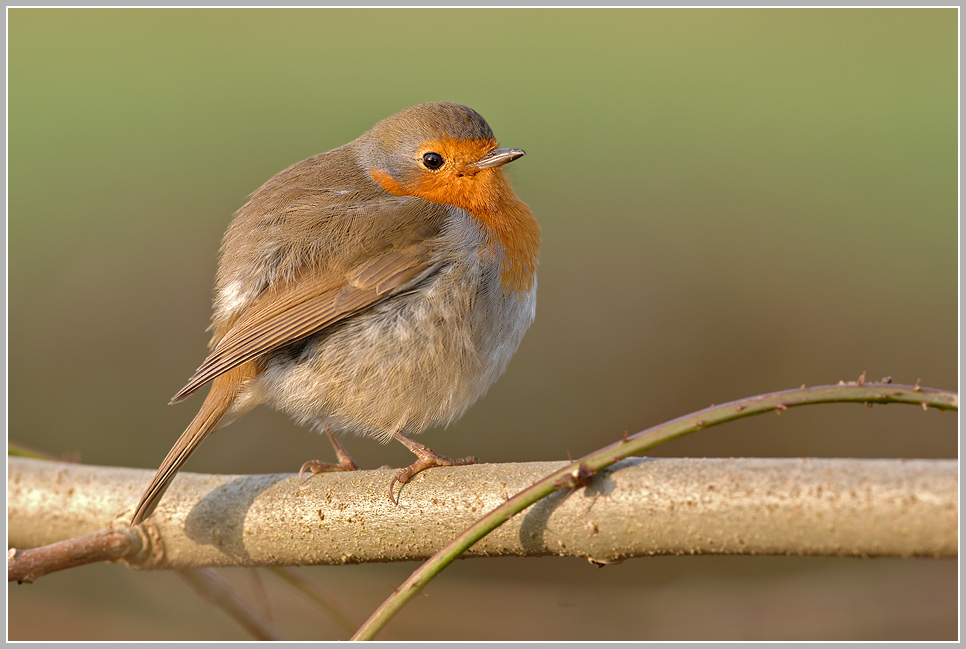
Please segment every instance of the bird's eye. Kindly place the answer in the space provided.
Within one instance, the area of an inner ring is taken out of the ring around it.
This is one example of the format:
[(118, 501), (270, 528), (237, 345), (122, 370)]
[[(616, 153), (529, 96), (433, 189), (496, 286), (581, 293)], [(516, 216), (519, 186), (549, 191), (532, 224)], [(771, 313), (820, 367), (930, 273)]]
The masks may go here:
[(422, 162), (427, 169), (434, 170), (438, 169), (445, 163), (444, 159), (440, 154), (433, 152), (427, 152), (422, 157)]

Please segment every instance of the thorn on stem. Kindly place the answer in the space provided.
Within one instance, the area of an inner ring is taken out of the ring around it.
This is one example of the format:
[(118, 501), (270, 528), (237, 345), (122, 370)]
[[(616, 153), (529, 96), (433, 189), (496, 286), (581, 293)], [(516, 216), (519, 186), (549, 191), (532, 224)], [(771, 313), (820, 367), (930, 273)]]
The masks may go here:
[(571, 489), (578, 486), (583, 487), (588, 485), (595, 472), (582, 463), (571, 473), (554, 482), (554, 486), (559, 489)]
[(866, 378), (866, 373), (864, 370), (859, 377), (857, 383), (858, 387), (864, 385)]

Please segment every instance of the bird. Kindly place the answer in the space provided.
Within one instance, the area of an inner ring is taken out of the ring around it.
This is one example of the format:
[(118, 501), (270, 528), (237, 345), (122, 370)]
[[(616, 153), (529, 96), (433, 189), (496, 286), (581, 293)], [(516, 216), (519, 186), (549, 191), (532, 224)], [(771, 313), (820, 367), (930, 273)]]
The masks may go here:
[(540, 228), (529, 207), (515, 193), (502, 167), (526, 154), (522, 149), (500, 148), (490, 126), (476, 110), (454, 102), (428, 102), (409, 107), (378, 122), (355, 140), (292, 165), (265, 182), (234, 215), (222, 239), (214, 289), (210, 354), (170, 403), (178, 403), (210, 383), (199, 411), (168, 453), (135, 508), (130, 525), (138, 525), (151, 515), (187, 458), (212, 433), (259, 405), (267, 405), (328, 436), (339, 462), (306, 461), (299, 473), (357, 469), (338, 436), (355, 433), (385, 441), (396, 439), (417, 456), (415, 463), (398, 471), (389, 484), (389, 499), (397, 503), (392, 490), (428, 467), (476, 464), (477, 457), (447, 458), (411, 438), (427, 429), (456, 421), (502, 375), (535, 317)]

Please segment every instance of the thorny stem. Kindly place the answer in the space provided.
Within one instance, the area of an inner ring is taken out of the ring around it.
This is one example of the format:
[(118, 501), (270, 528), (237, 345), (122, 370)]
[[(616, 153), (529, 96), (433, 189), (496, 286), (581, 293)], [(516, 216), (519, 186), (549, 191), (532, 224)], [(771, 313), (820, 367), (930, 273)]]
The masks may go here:
[(487, 534), (534, 503), (559, 489), (569, 489), (587, 484), (595, 473), (627, 457), (639, 454), (670, 440), (716, 425), (737, 419), (771, 411), (779, 413), (792, 407), (811, 404), (841, 402), (876, 403), (906, 403), (920, 405), (923, 409), (958, 410), (958, 395), (952, 392), (920, 387), (918, 381), (913, 387), (888, 383), (866, 383), (864, 372), (858, 381), (825, 386), (806, 387), (751, 397), (708, 408), (650, 428), (611, 444), (584, 457), (540, 480), (511, 498), (478, 520), (421, 566), (377, 609), (354, 635), (352, 640), (372, 640), (388, 621), (450, 563)]

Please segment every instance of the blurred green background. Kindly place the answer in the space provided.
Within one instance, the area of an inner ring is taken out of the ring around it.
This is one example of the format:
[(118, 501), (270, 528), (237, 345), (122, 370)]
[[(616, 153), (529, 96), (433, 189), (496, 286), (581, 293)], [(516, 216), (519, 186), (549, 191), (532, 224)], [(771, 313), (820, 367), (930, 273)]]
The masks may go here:
[[(708, 405), (767, 391), (868, 377), (957, 389), (957, 10), (949, 9), (593, 10), (127, 10), (11, 9), (8, 14), (9, 440), (93, 464), (155, 468), (201, 402), (165, 406), (205, 356), (216, 250), (231, 215), (262, 182), (293, 162), (343, 144), (396, 110), (422, 101), (453, 100), (472, 106), (488, 119), (502, 145), (527, 149), (528, 156), (508, 167), (518, 194), (530, 204), (544, 231), (537, 319), (502, 381), (457, 424), (421, 438), (441, 453), (501, 462), (560, 459), (583, 454), (640, 429)], [(763, 557), (667, 557), (635, 560), (600, 570), (579, 559), (464, 560), (445, 573), (386, 630), (388, 639), (932, 640), (957, 638), (957, 562)], [(97, 564), (8, 589), (9, 639), (163, 640), (245, 639), (243, 632), (169, 573), (140, 573)], [(901, 406), (866, 408), (846, 405), (806, 408), (708, 430), (657, 450), (667, 456), (957, 457), (957, 417)], [(331, 452), (326, 440), (263, 408), (212, 437), (187, 465), (189, 472), (287, 473)], [(265, 572), (225, 571), (244, 593), (267, 600), (277, 625), (290, 639), (333, 639), (347, 635)], [(409, 574), (414, 564), (307, 568), (303, 570), (365, 617)], [(412, 457), (400, 446), (348, 438), (347, 447), (364, 467), (407, 464)]]

